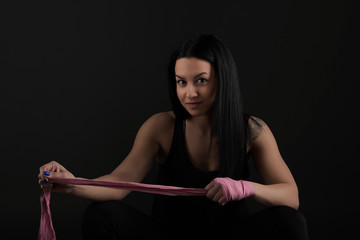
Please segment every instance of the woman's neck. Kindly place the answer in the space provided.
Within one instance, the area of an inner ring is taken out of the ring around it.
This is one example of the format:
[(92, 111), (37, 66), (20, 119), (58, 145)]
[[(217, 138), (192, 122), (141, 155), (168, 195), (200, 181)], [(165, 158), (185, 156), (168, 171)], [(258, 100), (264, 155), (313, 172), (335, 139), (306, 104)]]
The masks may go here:
[(187, 126), (191, 126), (192, 129), (196, 129), (203, 133), (203, 134), (207, 134), (211, 132), (212, 125), (212, 121), (210, 116), (208, 115), (200, 115), (202, 116), (197, 116), (189, 118), (186, 121)]

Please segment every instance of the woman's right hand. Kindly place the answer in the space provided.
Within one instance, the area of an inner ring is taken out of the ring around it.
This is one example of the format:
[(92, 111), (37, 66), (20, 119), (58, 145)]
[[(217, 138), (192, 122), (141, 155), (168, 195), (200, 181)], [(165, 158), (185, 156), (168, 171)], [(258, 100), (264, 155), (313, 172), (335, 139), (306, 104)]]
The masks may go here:
[(50, 191), (70, 194), (73, 188), (73, 185), (67, 184), (52, 184), (48, 182), (48, 177), (69, 178), (75, 178), (73, 174), (66, 169), (61, 165), (55, 161), (52, 161), (40, 167), (39, 171), (40, 171), (38, 176), (39, 182), (40, 185), (43, 191)]

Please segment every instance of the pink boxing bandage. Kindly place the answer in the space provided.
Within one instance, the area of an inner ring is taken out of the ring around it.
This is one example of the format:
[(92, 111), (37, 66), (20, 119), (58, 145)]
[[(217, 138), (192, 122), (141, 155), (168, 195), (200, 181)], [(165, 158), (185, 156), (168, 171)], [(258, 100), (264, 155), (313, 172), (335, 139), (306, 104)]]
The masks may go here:
[[(174, 186), (169, 186), (149, 184), (133, 182), (115, 181), (107, 181), (91, 180), (71, 178), (48, 178), (49, 183), (62, 184), (66, 184), (87, 185), (107, 187), (112, 188), (125, 189), (127, 190), (144, 192), (172, 196), (206, 196), (206, 190), (199, 188), (186, 188)], [(51, 214), (50, 207), (50, 200), (51, 192), (43, 192), (40, 199), (41, 205), (41, 217), (39, 231), (38, 236), (38, 240), (56, 240), (55, 231), (53, 227)]]
[(248, 197), (254, 195), (255, 191), (253, 186), (250, 182), (242, 180), (234, 180), (230, 178), (226, 177), (227, 178), (215, 178), (213, 181), (220, 184), (222, 189), (223, 195), (225, 199), (225, 204), (229, 201), (240, 200)]

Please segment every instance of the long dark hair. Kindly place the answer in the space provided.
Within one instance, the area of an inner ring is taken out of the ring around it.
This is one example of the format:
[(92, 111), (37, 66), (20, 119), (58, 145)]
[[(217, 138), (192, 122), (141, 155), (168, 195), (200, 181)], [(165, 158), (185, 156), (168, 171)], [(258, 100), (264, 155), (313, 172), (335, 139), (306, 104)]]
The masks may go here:
[(246, 146), (242, 99), (236, 65), (231, 53), (227, 46), (218, 38), (211, 34), (198, 34), (185, 40), (173, 54), (170, 60), (168, 71), (168, 81), (170, 99), (172, 104), (173, 110), (177, 118), (186, 119), (191, 116), (180, 103), (176, 92), (175, 69), (176, 61), (181, 58), (186, 58), (195, 57), (210, 62), (214, 68), (218, 83), (217, 96), (214, 104), (212, 120), (212, 135), (217, 136), (219, 150), (220, 164), (219, 175), (231, 177), (237, 179), (242, 178), (246, 178), (248, 174), (245, 156)]

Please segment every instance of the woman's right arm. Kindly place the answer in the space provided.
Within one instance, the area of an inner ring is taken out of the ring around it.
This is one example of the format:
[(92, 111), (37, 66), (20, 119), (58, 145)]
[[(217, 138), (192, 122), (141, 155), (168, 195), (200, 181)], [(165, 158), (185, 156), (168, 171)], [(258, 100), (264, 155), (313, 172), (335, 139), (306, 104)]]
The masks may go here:
[[(169, 126), (171, 124), (168, 113), (158, 113), (149, 118), (140, 128), (136, 136), (132, 149), (128, 155), (120, 164), (120, 165), (109, 174), (97, 178), (94, 180), (126, 181), (141, 182), (153, 166), (153, 162), (157, 154), (161, 148), (160, 139), (163, 134), (168, 132)], [(128, 190), (116, 189), (102, 187), (79, 185), (64, 185), (45, 183), (49, 172), (49, 177), (75, 178), (74, 175), (58, 163), (54, 161), (40, 167), (39, 180), (41, 187), (44, 191), (52, 191), (70, 194), (94, 201), (121, 200), (130, 192)]]

